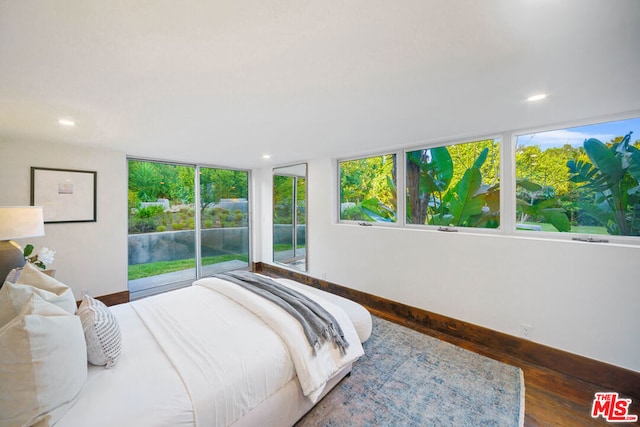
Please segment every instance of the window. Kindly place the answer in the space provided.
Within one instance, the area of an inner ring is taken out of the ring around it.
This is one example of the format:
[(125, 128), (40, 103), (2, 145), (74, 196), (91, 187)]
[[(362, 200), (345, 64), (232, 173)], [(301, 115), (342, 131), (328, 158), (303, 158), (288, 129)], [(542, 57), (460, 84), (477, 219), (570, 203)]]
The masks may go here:
[(407, 223), (411, 224), (466, 227), (498, 228), (500, 224), (500, 138), (428, 148), (406, 152), (406, 163)]
[(340, 220), (388, 223), (395, 223), (397, 219), (396, 168), (396, 154), (389, 154), (339, 162), (340, 192)]
[[(249, 262), (248, 203), (248, 172), (159, 162), (129, 159), (128, 225), (128, 285), (132, 299), (190, 284), (194, 279), (223, 271), (247, 267)], [(196, 174), (199, 178), (200, 192), (196, 191)]]
[[(404, 152), (405, 162), (397, 165), (396, 160), (401, 152), (338, 162), (340, 186), (340, 220), (364, 223), (399, 223), (414, 227), (432, 227), (442, 231), (459, 231), (450, 227), (462, 227), (475, 232), (493, 232), (499, 228), (503, 234), (530, 235), (534, 232), (545, 232), (544, 237), (556, 236), (593, 242), (640, 243), (636, 237), (640, 236), (640, 117), (635, 117), (562, 129), (520, 132), (504, 132), (499, 137), (430, 146)], [(503, 159), (501, 149), (503, 140), (514, 141), (514, 145), (506, 147), (509, 156)], [(405, 195), (405, 202), (396, 203), (396, 188)], [(396, 173), (405, 179), (396, 182)], [(501, 181), (501, 176), (508, 176), (508, 181)]]
[(128, 236), (128, 286), (132, 299), (176, 287), (183, 283), (193, 281), (196, 277), (196, 269), (194, 223), (194, 166), (136, 160), (129, 160), (129, 181), (128, 204), (129, 231)]
[(640, 236), (640, 140), (631, 136), (640, 134), (640, 118), (629, 119), (517, 136), (515, 153), (516, 173), (516, 229), (529, 231), (564, 232), (599, 235)]
[(201, 276), (209, 276), (224, 271), (249, 267), (248, 191), (249, 175), (247, 171), (205, 167), (199, 167), (200, 195), (200, 220)]

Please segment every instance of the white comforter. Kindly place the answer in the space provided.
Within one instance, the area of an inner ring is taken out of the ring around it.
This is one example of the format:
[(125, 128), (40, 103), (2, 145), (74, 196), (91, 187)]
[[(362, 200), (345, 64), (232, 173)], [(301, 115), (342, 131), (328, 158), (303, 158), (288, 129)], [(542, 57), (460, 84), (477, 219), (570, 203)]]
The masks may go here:
[[(340, 322), (351, 347), (347, 358), (336, 358), (328, 343), (318, 357), (309, 359), (312, 352), (300, 327), (288, 314), (272, 312), (270, 308), (260, 310), (257, 306), (268, 306), (267, 302), (255, 300), (258, 296), (235, 285), (220, 285), (220, 279), (202, 279), (197, 285), (111, 308), (120, 322), (123, 338), (123, 354), (117, 365), (111, 369), (90, 366), (88, 380), (77, 402), (59, 422), (60, 427), (129, 425), (144, 426), (169, 426), (188, 425), (207, 426), (232, 424), (286, 385), (298, 375), (305, 393), (313, 401), (323, 388), (327, 378), (362, 355), (362, 349), (352, 324), (342, 310), (319, 300)], [(264, 320), (234, 299), (243, 300), (242, 296), (224, 296), (244, 293), (250, 294), (246, 305), (266, 316)]]
[[(221, 293), (257, 315), (268, 325), (277, 332), (285, 343), (293, 360), (298, 378), (305, 396), (315, 403), (323, 391), (327, 381), (343, 368), (359, 358), (364, 354), (357, 332), (347, 315), (343, 310), (325, 300), (319, 299), (315, 294), (307, 293), (298, 288), (293, 289), (317, 301), (340, 323), (349, 346), (344, 356), (339, 348), (330, 342), (325, 343), (319, 350), (315, 351), (309, 344), (306, 338), (302, 327), (293, 317), (275, 305), (270, 303), (263, 298), (241, 287), (227, 281), (216, 278), (204, 278), (193, 283), (197, 286), (203, 286)], [(292, 288), (285, 282), (279, 282), (285, 286)]]
[(350, 346), (345, 356), (331, 343), (325, 344), (316, 354), (307, 341), (301, 326), (293, 317), (259, 296), (227, 281), (216, 278), (206, 278), (195, 282), (187, 291), (134, 302), (132, 306), (163, 349), (182, 379), (192, 399), (196, 426), (230, 425), (296, 375), (304, 393), (313, 403), (319, 398), (328, 380), (342, 369), (363, 355), (363, 350), (354, 327), (343, 310), (325, 301), (318, 300), (340, 323)]

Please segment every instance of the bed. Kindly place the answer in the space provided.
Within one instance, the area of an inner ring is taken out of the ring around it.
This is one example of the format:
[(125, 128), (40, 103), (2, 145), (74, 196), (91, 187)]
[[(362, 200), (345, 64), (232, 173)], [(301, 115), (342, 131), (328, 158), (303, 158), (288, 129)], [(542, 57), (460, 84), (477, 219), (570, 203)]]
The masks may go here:
[[(39, 368), (46, 375), (58, 377), (52, 381), (65, 382), (60, 388), (51, 387), (43, 393), (60, 395), (63, 403), (51, 408), (45, 407), (47, 414), (30, 414), (32, 418), (46, 425), (53, 423), (60, 427), (129, 425), (142, 426), (252, 426), (291, 426), (351, 371), (352, 364), (364, 353), (361, 345), (371, 334), (371, 316), (363, 307), (349, 300), (285, 279), (277, 279), (278, 283), (310, 297), (332, 314), (341, 327), (349, 346), (343, 353), (328, 341), (319, 350), (310, 346), (293, 318), (262, 298), (220, 278), (199, 279), (189, 287), (109, 308), (104, 315), (113, 317), (121, 338), (117, 362), (111, 367), (89, 365), (84, 377), (75, 374), (88, 364), (62, 353), (79, 346), (68, 337), (77, 333), (77, 327), (71, 328), (71, 316), (44, 304), (40, 295), (29, 296), (30, 309), (23, 308), (10, 322), (0, 319), (0, 347), (6, 347), (6, 331), (15, 327), (16, 319), (25, 318), (25, 310), (40, 313), (45, 306), (49, 316), (69, 322), (69, 329), (64, 333), (57, 352), (53, 351), (46, 357), (49, 367)], [(0, 365), (0, 380), (4, 381), (0, 409), (11, 408), (9, 384), (13, 385), (17, 378), (6, 371), (26, 369), (6, 348), (0, 348)], [(0, 291), (0, 309), (5, 296), (16, 289), (16, 285), (6, 283)], [(81, 384), (80, 391), (74, 395), (65, 390), (69, 384)], [(59, 297), (67, 291), (58, 284), (52, 293)], [(24, 285), (35, 280), (22, 273)], [(54, 366), (64, 366), (61, 372), (50, 373)], [(53, 280), (36, 277), (51, 286)], [(0, 425), (12, 425), (10, 421), (0, 419)], [(85, 346), (95, 345), (85, 336)]]

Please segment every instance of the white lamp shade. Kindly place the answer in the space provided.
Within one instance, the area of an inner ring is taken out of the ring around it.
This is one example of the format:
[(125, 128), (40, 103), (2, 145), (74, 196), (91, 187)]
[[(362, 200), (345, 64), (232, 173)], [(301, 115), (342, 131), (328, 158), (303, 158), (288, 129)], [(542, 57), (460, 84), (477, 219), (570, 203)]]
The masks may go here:
[(43, 209), (39, 206), (18, 206), (14, 207), (0, 207), (0, 241), (40, 236), (45, 235), (43, 215)]

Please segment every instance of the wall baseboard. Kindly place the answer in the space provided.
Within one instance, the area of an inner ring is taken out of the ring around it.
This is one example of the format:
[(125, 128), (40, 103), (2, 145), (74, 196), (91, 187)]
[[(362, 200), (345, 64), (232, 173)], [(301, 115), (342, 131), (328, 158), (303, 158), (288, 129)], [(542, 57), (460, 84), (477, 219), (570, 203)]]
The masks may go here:
[(373, 314), (418, 330), (428, 329), (431, 335), (437, 336), (442, 334), (492, 349), (499, 349), (500, 352), (509, 354), (521, 360), (603, 387), (603, 391), (613, 391), (628, 395), (637, 399), (640, 398), (640, 373), (530, 341), (459, 320), (383, 298), (309, 276), (303, 273), (290, 270), (273, 265), (259, 262), (254, 264), (254, 271), (292, 279), (310, 286), (330, 292), (358, 302), (369, 309)]

